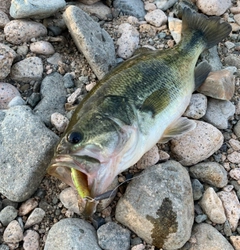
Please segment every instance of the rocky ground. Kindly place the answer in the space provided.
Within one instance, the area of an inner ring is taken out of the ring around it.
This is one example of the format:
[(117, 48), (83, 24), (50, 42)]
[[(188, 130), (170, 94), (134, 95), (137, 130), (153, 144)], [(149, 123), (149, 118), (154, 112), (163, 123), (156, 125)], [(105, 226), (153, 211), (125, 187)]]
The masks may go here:
[[(46, 2), (40, 1), (19, 1), (1, 0), (0, 5), (0, 184), (0, 250), (15, 249), (84, 249), (101, 249), (130, 250), (160, 249), (205, 250), (240, 249), (240, 206), (239, 202), (240, 194), (240, 86), (239, 82), (240, 72), (240, 1), (174, 1), (155, 0), (144, 1), (138, 0), (97, 2), (93, 0), (71, 1), (58, 0)], [(118, 176), (115, 186), (120, 185), (116, 196), (109, 205), (109, 200), (105, 201), (106, 208), (97, 212), (92, 223), (82, 220), (78, 210), (77, 196), (74, 190), (55, 178), (46, 175), (46, 168), (52, 156), (53, 149), (66, 126), (74, 108), (92, 88), (111, 68), (132, 56), (135, 50), (142, 47), (162, 50), (173, 47), (180, 40), (181, 26), (180, 10), (186, 5), (209, 16), (217, 15), (232, 26), (232, 33), (217, 46), (203, 53), (199, 59), (208, 61), (212, 67), (212, 71), (203, 85), (193, 94), (191, 102), (184, 115), (197, 123), (195, 129), (165, 144), (157, 144), (134, 166)]]

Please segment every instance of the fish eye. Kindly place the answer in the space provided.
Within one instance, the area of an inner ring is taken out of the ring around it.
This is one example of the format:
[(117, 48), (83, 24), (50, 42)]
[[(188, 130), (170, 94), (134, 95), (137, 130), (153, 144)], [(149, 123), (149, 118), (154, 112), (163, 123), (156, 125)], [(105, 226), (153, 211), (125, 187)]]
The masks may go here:
[(73, 143), (71, 144), (76, 144), (80, 142), (83, 138), (83, 134), (79, 132), (75, 131), (70, 133), (69, 134), (67, 138), (68, 142)]

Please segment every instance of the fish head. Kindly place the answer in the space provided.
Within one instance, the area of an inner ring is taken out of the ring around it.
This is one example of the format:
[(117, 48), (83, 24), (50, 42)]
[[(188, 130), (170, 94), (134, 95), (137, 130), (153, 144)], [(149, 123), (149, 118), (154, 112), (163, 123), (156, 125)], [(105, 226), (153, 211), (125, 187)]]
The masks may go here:
[[(129, 145), (129, 140), (132, 136), (132, 132), (124, 130), (124, 126), (118, 121), (97, 113), (95, 113), (90, 115), (88, 114), (76, 121), (71, 120), (67, 129), (56, 148), (54, 156), (47, 170), (49, 174), (54, 176), (71, 186), (77, 189), (79, 195), (83, 200), (88, 197), (93, 198), (98, 196), (104, 193), (113, 181), (116, 176), (122, 171), (119, 167), (119, 163), (123, 154), (124, 154), (127, 145)], [(89, 211), (86, 213), (91, 215), (96, 207), (97, 202), (94, 204), (87, 205)], [(76, 178), (74, 181), (74, 174)]]

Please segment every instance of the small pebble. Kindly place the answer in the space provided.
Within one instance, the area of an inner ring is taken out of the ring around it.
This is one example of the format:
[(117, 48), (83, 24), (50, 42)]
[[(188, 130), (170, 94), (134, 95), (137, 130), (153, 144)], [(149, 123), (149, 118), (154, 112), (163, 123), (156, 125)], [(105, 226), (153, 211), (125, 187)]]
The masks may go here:
[(19, 216), (23, 216), (26, 215), (36, 208), (38, 205), (38, 200), (34, 198), (31, 198), (29, 199), (23, 203), (21, 205), (18, 212)]
[(9, 243), (17, 243), (23, 240), (23, 231), (19, 224), (16, 220), (14, 220), (10, 222), (6, 228), (3, 234), (3, 238), (4, 242)]
[(227, 155), (227, 158), (230, 162), (235, 163), (240, 163), (240, 152), (238, 152), (234, 151), (234, 152)]
[(5, 208), (0, 211), (0, 221), (4, 227), (5, 226), (6, 226), (17, 217), (18, 211), (12, 206), (6, 206)]
[(27, 230), (24, 232), (23, 243), (24, 241), (23, 246), (24, 250), (36, 250), (40, 249), (39, 240), (39, 235), (36, 231), (32, 230)]
[(36, 224), (40, 223), (43, 219), (45, 215), (46, 214), (44, 210), (40, 208), (35, 208), (30, 215), (27, 220), (25, 226), (25, 228), (28, 228)]
[(69, 122), (69, 120), (63, 115), (57, 112), (51, 115), (51, 122), (54, 127), (60, 132), (64, 132)]
[(198, 179), (193, 179), (192, 182), (193, 194), (193, 198), (194, 200), (198, 200), (202, 197), (204, 189), (202, 184), (201, 183)]
[(154, 10), (150, 12), (148, 12), (145, 16), (145, 20), (149, 23), (156, 27), (160, 27), (161, 26), (167, 22), (167, 17), (165, 13), (161, 10), (159, 9), (155, 9), (157, 10)]
[(75, 84), (74, 85), (73, 76), (71, 73), (67, 73), (63, 76), (64, 86), (66, 88), (73, 88)]
[(208, 218), (206, 214), (201, 214), (203, 215), (198, 215), (195, 217), (195, 221), (199, 224), (205, 221), (206, 219), (207, 221), (207, 217)]
[(30, 44), (30, 48), (31, 52), (38, 54), (46, 55), (50, 55), (55, 53), (55, 50), (51, 43), (50, 43), (46, 41), (38, 41)]
[(229, 173), (230, 176), (234, 179), (238, 181), (240, 180), (240, 168), (234, 168), (236, 169), (232, 169)]

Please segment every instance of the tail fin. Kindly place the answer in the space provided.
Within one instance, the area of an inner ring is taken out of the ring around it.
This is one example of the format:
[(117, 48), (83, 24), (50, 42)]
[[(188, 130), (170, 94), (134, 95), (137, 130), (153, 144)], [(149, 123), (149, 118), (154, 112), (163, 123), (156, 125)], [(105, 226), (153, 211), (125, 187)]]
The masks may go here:
[(186, 34), (193, 33), (198, 34), (199, 37), (202, 37), (206, 44), (206, 48), (210, 48), (217, 44), (223, 39), (228, 36), (231, 31), (231, 25), (225, 22), (220, 22), (220, 18), (218, 17), (208, 17), (202, 14), (196, 13), (197, 12), (192, 12), (189, 8), (185, 8), (183, 9), (182, 20), (182, 36), (183, 38)]

